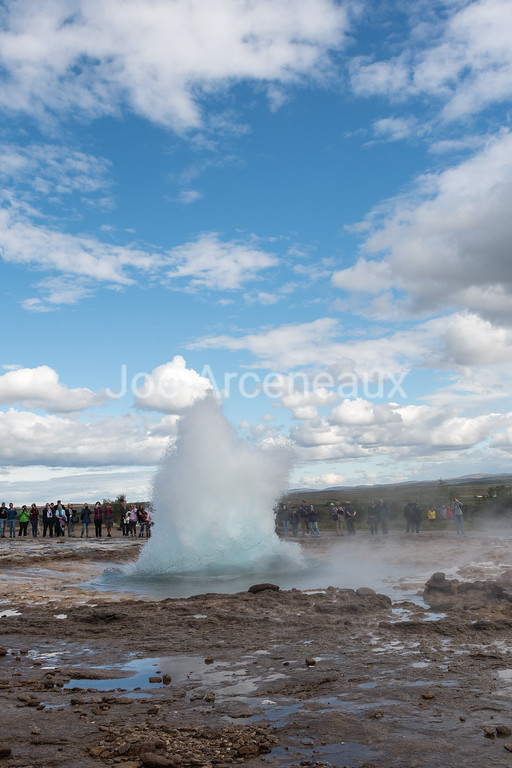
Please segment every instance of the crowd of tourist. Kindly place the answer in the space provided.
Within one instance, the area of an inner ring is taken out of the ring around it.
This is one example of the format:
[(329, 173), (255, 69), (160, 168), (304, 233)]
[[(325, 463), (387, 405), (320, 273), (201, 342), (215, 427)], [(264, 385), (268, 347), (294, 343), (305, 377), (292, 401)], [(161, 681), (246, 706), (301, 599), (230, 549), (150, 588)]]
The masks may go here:
[[(95, 538), (101, 538), (105, 530), (107, 538), (112, 538), (112, 531), (114, 527), (114, 511), (109, 503), (102, 505), (99, 501), (91, 508), (86, 502), (79, 512), (72, 503), (64, 504), (59, 499), (56, 503), (48, 502), (40, 510), (34, 502), (30, 507), (23, 505), (18, 510), (12, 502), (8, 505), (3, 501), (0, 506), (0, 538), (27, 537), (29, 523), (33, 539), (40, 536), (50, 538), (66, 536), (71, 537), (78, 536), (78, 530), (81, 538), (89, 538), (89, 530), (94, 526)], [(143, 504), (131, 505), (120, 504), (118, 524), (124, 537), (150, 538), (153, 524), (150, 514)]]
[[(303, 500), (301, 504), (290, 506), (284, 502), (279, 505), (276, 511), (276, 523), (281, 535), (296, 537), (300, 536), (305, 537), (308, 533), (312, 537), (319, 537), (318, 512), (314, 506)], [(350, 501), (342, 502), (335, 501), (330, 503), (330, 513), (335, 528), (336, 536), (344, 536), (344, 529), (350, 535), (354, 535), (357, 510)], [(454, 499), (452, 505), (447, 507), (443, 505), (438, 509), (431, 505), (426, 514), (427, 519), (431, 525), (436, 520), (454, 520), (457, 535), (464, 535), (463, 506), (459, 499)], [(366, 521), (372, 535), (378, 534), (380, 530), (384, 535), (388, 534), (389, 505), (381, 498), (377, 501), (373, 500), (368, 504)], [(406, 523), (406, 533), (419, 533), (423, 514), (418, 501), (411, 499), (405, 506), (403, 512)]]

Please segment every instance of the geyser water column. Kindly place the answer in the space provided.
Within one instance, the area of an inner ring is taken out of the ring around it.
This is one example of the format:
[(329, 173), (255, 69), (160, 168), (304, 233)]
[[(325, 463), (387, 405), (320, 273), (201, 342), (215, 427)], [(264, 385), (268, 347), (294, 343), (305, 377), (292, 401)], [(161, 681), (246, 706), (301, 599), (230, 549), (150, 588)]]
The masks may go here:
[(144, 548), (134, 569), (137, 574), (146, 576), (201, 573), (215, 575), (266, 572), (299, 565), (301, 560), (300, 548), (296, 544), (281, 541), (275, 532), (273, 506), (285, 486), (291, 465), (292, 455), (290, 449), (255, 446), (239, 438), (224, 416), (219, 403), (211, 396), (190, 406), (180, 419), (176, 443), (168, 451), (154, 479), (152, 506), (155, 524), (152, 536)]

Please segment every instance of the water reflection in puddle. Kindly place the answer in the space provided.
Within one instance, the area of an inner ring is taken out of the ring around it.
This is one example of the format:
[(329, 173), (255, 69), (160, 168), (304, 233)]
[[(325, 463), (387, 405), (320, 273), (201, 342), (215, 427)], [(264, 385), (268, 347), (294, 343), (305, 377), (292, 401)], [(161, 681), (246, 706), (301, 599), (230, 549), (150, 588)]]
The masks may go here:
[[(85, 688), (104, 691), (116, 689), (125, 691), (146, 690), (164, 687), (162, 676), (169, 675), (171, 679), (171, 685), (196, 684), (206, 687), (215, 687), (216, 697), (247, 695), (258, 689), (258, 684), (263, 681), (268, 682), (286, 677), (282, 672), (271, 672), (261, 677), (247, 676), (246, 661), (237, 663), (215, 661), (211, 664), (206, 665), (203, 657), (195, 656), (173, 656), (141, 659), (132, 659), (121, 665), (113, 665), (107, 669), (112, 669), (112, 676), (107, 679), (97, 680), (77, 677), (70, 679), (63, 688)], [(115, 677), (115, 668), (128, 676)], [(151, 683), (148, 679), (157, 677), (162, 679)], [(108, 668), (95, 667), (99, 670)]]

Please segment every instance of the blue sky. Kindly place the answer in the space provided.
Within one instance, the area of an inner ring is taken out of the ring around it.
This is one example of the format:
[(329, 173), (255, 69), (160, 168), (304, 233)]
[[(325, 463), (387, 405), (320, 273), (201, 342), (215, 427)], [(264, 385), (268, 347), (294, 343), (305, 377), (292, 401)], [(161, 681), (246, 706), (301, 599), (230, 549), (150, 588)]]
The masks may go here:
[(388, 2), (317, 0), (133, 0), (52, 0), (4, 0), (0, 5), (0, 247), (2, 319), (0, 386), (0, 489), (7, 502), (113, 496), (147, 497), (152, 476), (185, 408), (214, 391), (241, 437), (265, 446), (293, 444), (296, 459), (289, 485), (315, 488), (509, 471), (512, 445), (511, 382), (512, 102), (512, 4), (503, 0)]

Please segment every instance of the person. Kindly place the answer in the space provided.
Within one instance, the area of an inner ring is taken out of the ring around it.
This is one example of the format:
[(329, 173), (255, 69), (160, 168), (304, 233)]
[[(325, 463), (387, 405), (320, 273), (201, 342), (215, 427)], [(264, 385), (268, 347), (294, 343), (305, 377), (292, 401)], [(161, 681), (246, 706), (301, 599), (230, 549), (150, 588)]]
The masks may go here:
[(17, 515), (17, 511), (13, 504), (14, 503), (10, 503), (7, 512), (7, 519), (9, 526), (9, 538), (16, 538), (16, 532), (15, 528)]
[(111, 532), (113, 525), (113, 511), (111, 506), (108, 503), (105, 508), (104, 515), (104, 520), (107, 532), (107, 537), (111, 538)]
[(89, 526), (91, 522), (91, 511), (87, 503), (85, 503), (81, 511), (80, 517), (82, 522), (82, 526), (81, 537), (83, 537), (85, 532), (87, 539), (89, 536)]
[(453, 511), (451, 507), (448, 507), (446, 511), (446, 519), (448, 520), (452, 520), (453, 518)]
[(313, 505), (310, 505), (308, 513), (308, 517), (311, 537), (320, 537), (320, 534), (318, 524), (318, 518), (317, 511)]
[(126, 522), (126, 517), (127, 513), (126, 504), (121, 500), (120, 507), (120, 525), (123, 538), (129, 534), (128, 525)]
[(305, 536), (309, 527), (309, 509), (305, 500), (303, 500), (299, 509), (299, 519), (301, 526), (301, 533), (302, 537), (306, 537)]
[(63, 506), (60, 500), (57, 504), (55, 511), (55, 536), (64, 536), (65, 534), (67, 522), (67, 516)]
[(344, 506), (344, 516), (346, 524), (348, 535), (355, 535), (354, 520), (357, 514), (356, 510), (350, 502), (351, 501), (347, 501)]
[(418, 513), (416, 509), (416, 502), (411, 498), (405, 506), (403, 511), (406, 522), (406, 534), (415, 532), (416, 526), (416, 520), (418, 517)]
[(411, 499), (404, 509), (404, 515), (406, 516), (407, 526), (406, 533), (409, 533), (409, 529), (413, 533), (420, 533), (421, 517), (421, 509), (417, 500), (413, 500)]
[(0, 506), (0, 538), (5, 538), (5, 531), (7, 520), (7, 507), (4, 501)]
[(47, 531), (50, 538), (54, 537), (53, 536), (54, 528), (54, 511), (53, 504), (47, 502), (43, 510), (43, 537), (46, 537)]
[(464, 528), (462, 503), (456, 497), (453, 501), (453, 518), (455, 522), (456, 531), (457, 535), (464, 535)]
[(299, 515), (297, 507), (292, 507), (290, 514), (290, 521), (292, 532), (292, 537), (298, 537), (299, 521)]
[(124, 519), (124, 523), (126, 531), (126, 536), (130, 536), (131, 534), (131, 529), (130, 514), (131, 506), (129, 510), (128, 508), (125, 513)]
[(145, 513), (145, 532), (146, 538), (150, 538), (151, 536), (151, 528), (153, 524), (153, 522), (150, 514), (147, 510)]
[(447, 517), (447, 511), (445, 505), (443, 504), (440, 509), (438, 515), (439, 520), (444, 521), (446, 521)]
[(28, 510), (26, 505), (22, 505), (22, 507), (19, 513), (19, 530), (18, 535), (20, 538), (23, 534), (26, 538), (27, 534), (28, 523), (30, 518), (30, 511)]
[(336, 536), (343, 535), (343, 531), (342, 531), (344, 516), (344, 511), (337, 501), (331, 503), (331, 512), (333, 521), (335, 524)]
[(74, 534), (74, 522), (75, 512), (73, 503), (69, 503), (66, 510), (67, 530), (67, 534), (69, 538), (72, 534)]
[(94, 513), (95, 535), (97, 537), (102, 537), (103, 512), (103, 509), (100, 502), (97, 501), (94, 508)]
[(139, 504), (137, 511), (137, 522), (139, 525), (139, 538), (144, 537), (144, 533), (145, 521), (146, 521), (144, 508), (142, 504)]
[(389, 509), (387, 503), (380, 497), (377, 506), (377, 515), (381, 528), (383, 534), (388, 534), (388, 523)]
[(431, 523), (435, 522), (436, 518), (436, 512), (435, 508), (431, 505), (427, 511), (427, 518), (430, 522)]
[(30, 515), (29, 517), (31, 525), (32, 531), (32, 537), (38, 537), (38, 533), (39, 511), (36, 504), (32, 503), (30, 511)]
[(368, 515), (367, 520), (370, 527), (370, 533), (373, 535), (378, 533), (378, 525), (379, 521), (377, 507), (375, 500), (372, 500), (368, 507), (367, 514)]
[(289, 529), (289, 512), (286, 503), (281, 503), (278, 509), (278, 516), (277, 514), (278, 523), (282, 529), (283, 535), (288, 535)]
[(137, 515), (137, 509), (135, 505), (136, 504), (132, 504), (129, 511), (128, 515), (129, 523), (130, 537), (136, 537)]

